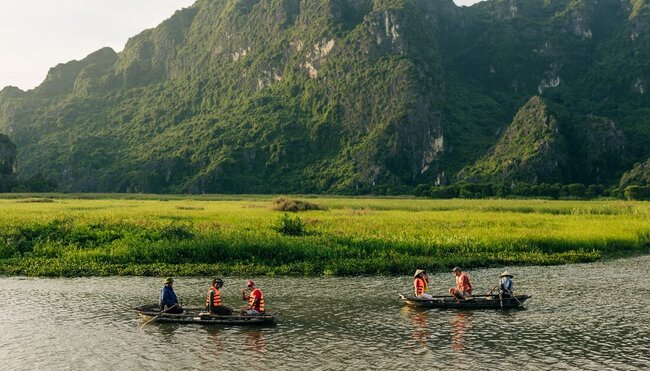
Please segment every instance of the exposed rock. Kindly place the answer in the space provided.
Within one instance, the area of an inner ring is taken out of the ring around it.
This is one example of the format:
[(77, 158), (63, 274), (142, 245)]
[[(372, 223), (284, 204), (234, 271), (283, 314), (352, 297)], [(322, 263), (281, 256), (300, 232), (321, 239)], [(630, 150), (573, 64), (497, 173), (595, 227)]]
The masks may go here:
[(626, 138), (624, 134), (611, 119), (602, 117), (588, 116), (577, 122), (571, 141), (573, 145), (570, 151), (571, 159), (575, 164), (573, 168), (573, 181), (588, 184), (614, 183), (619, 177), (621, 164), (625, 163)]
[(110, 48), (102, 48), (80, 61), (73, 61), (58, 65), (50, 69), (45, 80), (36, 88), (36, 92), (41, 95), (53, 96), (69, 94), (75, 92), (88, 92), (101, 89), (106, 87), (106, 85), (100, 85), (101, 79), (113, 65), (117, 60), (117, 54)]
[(0, 175), (14, 175), (16, 171), (16, 147), (12, 141), (6, 135), (0, 134)]
[(637, 163), (633, 169), (625, 173), (622, 177), (620, 181), (620, 187), (624, 188), (630, 185), (635, 185), (646, 186), (650, 185), (650, 157), (648, 160), (642, 163)]
[[(0, 131), (9, 135), (18, 146), (21, 173), (50, 173), (64, 191), (198, 192), (350, 192), (428, 184), (447, 184), (464, 168), (456, 179), (473, 181), (614, 183), (633, 163), (650, 157), (649, 78), (650, 15), (646, 0), (567, 0), (549, 1), (491, 0), (460, 8), (450, 0), (197, 0), (193, 6), (179, 11), (158, 26), (131, 38), (121, 53), (104, 48), (82, 60), (55, 66), (39, 88), (24, 92), (14, 89), (0, 90)], [(520, 106), (535, 93), (545, 97), (532, 99), (524, 108)], [(587, 117), (592, 112), (609, 118)], [(518, 107), (520, 111), (507, 128)]]
[(480, 159), (473, 165), (464, 169), (457, 175), (457, 179), (472, 182), (495, 182), (508, 184), (521, 182), (534, 184), (539, 183), (553, 183), (562, 180), (562, 171), (566, 164), (567, 159), (564, 139), (559, 133), (558, 123), (556, 117), (550, 114), (547, 106), (542, 98), (534, 95), (517, 113), (512, 122), (496, 145), (491, 149), (487, 155)]

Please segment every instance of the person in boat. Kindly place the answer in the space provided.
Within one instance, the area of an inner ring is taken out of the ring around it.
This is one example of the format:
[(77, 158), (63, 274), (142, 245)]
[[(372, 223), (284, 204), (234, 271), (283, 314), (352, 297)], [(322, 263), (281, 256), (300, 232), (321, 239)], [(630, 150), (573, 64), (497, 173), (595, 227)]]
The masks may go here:
[(164, 285), (161, 291), (160, 300), (160, 308), (164, 313), (177, 314), (183, 313), (183, 310), (173, 289), (174, 279), (171, 277), (167, 277), (164, 281)]
[(247, 288), (250, 293), (246, 294), (246, 289), (242, 289), (242, 298), (244, 301), (248, 301), (248, 304), (241, 312), (242, 315), (261, 315), (265, 313), (265, 309), (264, 296), (261, 290), (255, 287), (255, 283), (250, 279), (247, 283)]
[(207, 294), (206, 299), (206, 310), (212, 314), (223, 315), (231, 315), (233, 311), (231, 308), (222, 305), (221, 298), (221, 289), (223, 286), (223, 280), (220, 278), (216, 278), (212, 280), (212, 284)]
[(514, 290), (513, 275), (507, 271), (505, 271), (498, 277), (500, 278), (499, 289), (499, 294), (503, 297), (512, 297), (514, 294)]
[(414, 294), (417, 298), (424, 299), (432, 299), (432, 296), (426, 292), (428, 289), (429, 279), (428, 275), (425, 270), (417, 269), (414, 275)]
[(453, 296), (459, 299), (471, 299), (472, 293), (472, 286), (470, 282), (469, 276), (458, 267), (454, 267), (452, 271), (455, 277), (456, 281), (456, 288), (449, 288), (449, 293)]

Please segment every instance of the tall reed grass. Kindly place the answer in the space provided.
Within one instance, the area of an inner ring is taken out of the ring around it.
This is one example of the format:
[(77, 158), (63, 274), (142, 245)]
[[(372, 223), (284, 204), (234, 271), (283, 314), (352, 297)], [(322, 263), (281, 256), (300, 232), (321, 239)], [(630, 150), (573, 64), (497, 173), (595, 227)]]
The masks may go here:
[(155, 199), (151, 195), (136, 199), (73, 199), (51, 195), (52, 202), (26, 202), (22, 199), (0, 199), (0, 273), (10, 275), (51, 276), (124, 275), (249, 275), (253, 274), (298, 275), (405, 274), (422, 267), (431, 271), (446, 270), (453, 266), (474, 267), (507, 266), (526, 264), (542, 265), (587, 262), (610, 257), (648, 252), (650, 248), (650, 203), (609, 201), (437, 200), (347, 198), (319, 198), (312, 201), (322, 206), (320, 210), (305, 210), (300, 215), (302, 233), (293, 236), (278, 229), (278, 217), (285, 217), (272, 209), (273, 197), (243, 196), (239, 198), (213, 199), (182, 197)]

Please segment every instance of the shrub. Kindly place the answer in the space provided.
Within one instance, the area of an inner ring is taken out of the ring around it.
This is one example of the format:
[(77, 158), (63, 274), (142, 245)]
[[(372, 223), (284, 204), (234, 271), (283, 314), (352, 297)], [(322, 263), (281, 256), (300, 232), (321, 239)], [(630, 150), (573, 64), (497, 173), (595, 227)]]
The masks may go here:
[(635, 185), (625, 188), (624, 193), (625, 197), (629, 200), (650, 200), (650, 186), (638, 186)]
[(173, 240), (184, 240), (193, 238), (194, 236), (191, 226), (174, 224), (172, 224), (163, 227), (160, 232), (160, 236), (162, 239)]
[(306, 226), (304, 222), (297, 216), (294, 218), (292, 218), (285, 212), (282, 217), (278, 218), (273, 228), (276, 231), (281, 234), (289, 236), (302, 236), (306, 234)]
[(566, 187), (566, 191), (567, 196), (575, 198), (584, 198), (586, 193), (586, 189), (585, 185), (577, 183), (573, 183), (575, 184), (571, 184), (564, 186)]
[(416, 197), (425, 197), (429, 195), (430, 195), (432, 186), (425, 184), (419, 184), (414, 188), (413, 193)]
[(321, 206), (315, 203), (299, 200), (294, 200), (289, 198), (283, 197), (277, 197), (273, 202), (272, 209), (277, 211), (290, 212), (296, 212), (312, 210), (326, 210), (327, 208)]

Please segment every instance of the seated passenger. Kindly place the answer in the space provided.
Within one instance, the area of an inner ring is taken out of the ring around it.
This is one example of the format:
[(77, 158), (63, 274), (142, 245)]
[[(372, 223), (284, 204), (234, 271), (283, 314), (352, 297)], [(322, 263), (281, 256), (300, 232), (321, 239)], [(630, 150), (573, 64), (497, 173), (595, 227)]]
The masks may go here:
[(432, 299), (432, 296), (426, 292), (428, 289), (429, 278), (425, 270), (417, 269), (414, 275), (414, 294), (417, 298), (424, 299)]
[(248, 306), (241, 310), (241, 315), (261, 315), (265, 313), (264, 295), (260, 289), (255, 287), (254, 281), (250, 280), (247, 283), (247, 287), (250, 292), (247, 296), (245, 289), (242, 289), (242, 298), (244, 301), (248, 301)]
[(223, 280), (220, 278), (216, 278), (212, 280), (212, 285), (209, 290), (206, 299), (206, 310), (212, 314), (223, 315), (232, 315), (232, 309), (228, 307), (222, 305), (221, 300), (221, 289), (223, 286)]
[(179, 314), (183, 313), (183, 309), (179, 303), (176, 295), (173, 289), (174, 278), (168, 276), (164, 281), (164, 286), (161, 291), (160, 300), (160, 308), (162, 312), (172, 314)]
[(466, 273), (462, 272), (459, 267), (455, 267), (451, 272), (455, 275), (456, 283), (456, 288), (449, 288), (449, 293), (453, 296), (459, 299), (471, 299), (472, 291), (472, 286), (470, 282), (469, 277)]

